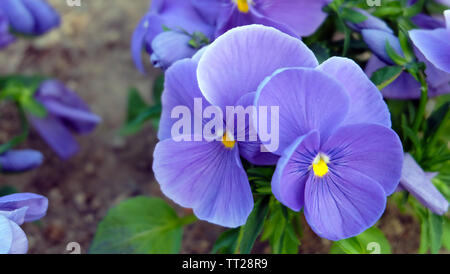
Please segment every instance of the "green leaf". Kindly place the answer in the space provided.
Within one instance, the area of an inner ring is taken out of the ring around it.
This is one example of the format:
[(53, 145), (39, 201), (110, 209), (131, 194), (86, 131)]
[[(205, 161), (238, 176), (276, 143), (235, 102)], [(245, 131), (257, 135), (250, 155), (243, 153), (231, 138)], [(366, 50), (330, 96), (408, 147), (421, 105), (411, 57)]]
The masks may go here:
[(403, 67), (399, 66), (386, 66), (374, 72), (371, 78), (372, 82), (377, 86), (380, 91), (390, 84), (400, 76), (403, 71)]
[(388, 55), (392, 60), (396, 64), (402, 66), (406, 65), (408, 62), (408, 60), (407, 60), (396, 52), (394, 48), (393, 49), (389, 42), (390, 41), (386, 41), (385, 48)]
[(442, 132), (448, 124), (444, 123), (450, 119), (450, 102), (446, 102), (430, 115), (430, 116), (427, 120), (426, 126), (425, 137), (428, 141), (427, 146), (428, 149), (432, 149), (434, 145), (440, 136)]
[(359, 242), (355, 237), (351, 238), (335, 242), (333, 244), (330, 250), (331, 255), (332, 254), (364, 254), (364, 251)]
[(428, 233), (429, 231), (430, 247), (430, 252), (433, 254), (437, 254), (442, 245), (442, 241), (443, 227), (444, 223), (443, 222), (443, 217), (430, 212), (429, 211), (428, 218), (429, 228)]
[(101, 222), (98, 227), (94, 240), (90, 249), (90, 253), (118, 253), (145, 254), (168, 253), (179, 253), (181, 246), (183, 221), (178, 217), (176, 213), (166, 202), (159, 198), (138, 197), (124, 201), (109, 211), (107, 215)]
[(4, 186), (0, 187), (0, 197), (8, 195), (14, 194), (19, 192), (15, 187), (6, 185), (7, 186)]
[(362, 233), (357, 236), (339, 241), (333, 243), (330, 253), (335, 254), (391, 254), (391, 247), (389, 242), (384, 235), (381, 230), (375, 227), (371, 227)]
[(161, 113), (161, 106), (159, 105), (155, 105), (157, 106), (152, 106), (147, 108), (143, 111), (133, 120), (126, 124), (119, 132), (120, 135), (131, 135), (136, 133), (140, 130), (141, 130), (145, 123), (149, 120), (153, 118), (157, 118), (160, 117)]
[(154, 104), (156, 105), (161, 104), (161, 99), (164, 88), (164, 83), (165, 79), (164, 74), (161, 74), (155, 79), (153, 89), (153, 94)]
[(448, 218), (444, 218), (443, 232), (442, 237), (442, 243), (446, 250), (450, 251), (450, 221)]
[(30, 96), (29, 97), (27, 96), (28, 97), (23, 97), (20, 101), (21, 106), (23, 110), (32, 115), (37, 117), (42, 118), (46, 117), (47, 113), (47, 111), (45, 107), (40, 103)]
[(347, 21), (349, 21), (353, 23), (361, 23), (367, 20), (367, 17), (354, 9), (346, 7), (343, 7), (341, 11), (341, 16)]
[(386, 6), (378, 7), (374, 10), (373, 15), (377, 17), (383, 18), (388, 17), (395, 17), (399, 15), (403, 12), (403, 8), (399, 5), (397, 6)]
[(240, 232), (240, 228), (235, 228), (226, 231), (219, 236), (214, 245), (212, 249), (211, 253), (232, 254), (235, 251), (239, 234)]
[(298, 218), (298, 214), (288, 210), (278, 202), (273, 200), (272, 199), (270, 207), (270, 212), (269, 216), (264, 225), (264, 231), (261, 238), (261, 241), (265, 241), (268, 240), (270, 245), (272, 249), (272, 253), (279, 254), (297, 254), (299, 250), (300, 243), (299, 236), (294, 227), (295, 222), (295, 218)]
[(413, 5), (411, 5), (405, 9), (404, 14), (404, 16), (408, 17), (412, 17), (422, 12), (424, 6), (425, 0), (419, 0)]
[(35, 91), (40, 85), (43, 81), (47, 80), (48, 78), (38, 75), (29, 76), (17, 75), (9, 75), (5, 76), (0, 76), (0, 90), (2, 90), (7, 86), (12, 84), (15, 85), (20, 85), (26, 87), (31, 90)]
[(148, 105), (141, 96), (136, 88), (131, 88), (128, 93), (127, 115), (126, 122), (130, 122), (136, 118), (142, 112), (147, 108), (148, 108)]
[(257, 201), (252, 212), (248, 218), (246, 224), (240, 228), (243, 230), (243, 236), (241, 240), (239, 249), (241, 254), (250, 254), (250, 253), (257, 238), (261, 232), (263, 227), (264, 222), (267, 216), (269, 207), (268, 208), (270, 196), (264, 196)]

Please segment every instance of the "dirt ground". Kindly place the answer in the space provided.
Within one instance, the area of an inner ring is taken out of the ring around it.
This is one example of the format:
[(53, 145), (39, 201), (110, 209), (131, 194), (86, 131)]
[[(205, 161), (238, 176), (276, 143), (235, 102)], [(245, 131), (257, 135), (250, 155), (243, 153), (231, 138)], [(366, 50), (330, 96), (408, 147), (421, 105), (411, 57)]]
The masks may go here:
[[(48, 75), (62, 80), (81, 95), (91, 106), (94, 112), (103, 117), (103, 122), (93, 134), (78, 138), (82, 148), (79, 154), (65, 162), (59, 160), (34, 132), (24, 147), (37, 149), (45, 153), (45, 162), (41, 168), (25, 174), (0, 176), (0, 186), (10, 185), (22, 192), (35, 192), (47, 196), (50, 201), (49, 214), (39, 222), (22, 226), (29, 237), (30, 253), (66, 253), (66, 245), (70, 242), (79, 242), (85, 254), (92, 240), (98, 223), (105, 215), (108, 209), (126, 198), (141, 195), (162, 196), (151, 170), (153, 148), (156, 142), (155, 131), (149, 127), (133, 137), (124, 139), (117, 136), (117, 131), (124, 121), (127, 90), (132, 86), (136, 87), (150, 100), (153, 81), (160, 72), (148, 66), (148, 75), (142, 75), (134, 68), (129, 51), (131, 34), (135, 26), (148, 7), (148, 0), (82, 0), (82, 6), (70, 8), (62, 0), (49, 0), (62, 15), (63, 22), (61, 27), (44, 37), (34, 40), (21, 40), (0, 53), (0, 75), (15, 73)], [(390, 205), (380, 225), (387, 235), (396, 253), (416, 253), (419, 243), (419, 225), (412, 217), (401, 215)], [(188, 227), (185, 232), (182, 253), (208, 253), (218, 235), (224, 230), (220, 227), (203, 222), (199, 222)], [(328, 253), (330, 241), (320, 239), (306, 226), (301, 248), (301, 253)], [(17, 116), (11, 108), (1, 108), (0, 144), (17, 132)], [(267, 244), (257, 244), (255, 252), (271, 252)], [(178, 211), (183, 215), (183, 210), (177, 207)]]

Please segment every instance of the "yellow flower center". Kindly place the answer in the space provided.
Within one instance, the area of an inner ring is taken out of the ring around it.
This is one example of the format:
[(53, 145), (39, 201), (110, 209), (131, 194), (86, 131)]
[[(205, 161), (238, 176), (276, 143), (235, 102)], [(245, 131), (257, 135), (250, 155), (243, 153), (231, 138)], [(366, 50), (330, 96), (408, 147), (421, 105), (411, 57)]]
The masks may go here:
[(225, 132), (224, 136), (223, 134), (222, 142), (225, 147), (231, 149), (234, 147), (236, 142), (233, 137), (232, 137), (227, 133), (229, 132)]
[(247, 1), (248, 0), (235, 0), (238, 2), (236, 2), (238, 10), (243, 13), (248, 13), (249, 11), (249, 5)]
[(319, 153), (314, 160), (312, 165), (314, 173), (317, 177), (322, 177), (326, 175), (328, 173), (329, 169), (327, 164), (329, 163), (329, 158), (328, 156), (321, 153)]

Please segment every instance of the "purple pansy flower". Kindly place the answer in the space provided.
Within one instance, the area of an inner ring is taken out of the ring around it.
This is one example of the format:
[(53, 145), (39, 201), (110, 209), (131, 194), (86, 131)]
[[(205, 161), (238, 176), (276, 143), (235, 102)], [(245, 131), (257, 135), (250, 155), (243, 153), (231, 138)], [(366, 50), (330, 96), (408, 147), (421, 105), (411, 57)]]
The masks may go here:
[(43, 155), (39, 151), (31, 150), (10, 150), (0, 155), (0, 172), (21, 172), (33, 169), (41, 165), (43, 161)]
[[(195, 38), (195, 33), (202, 33), (210, 42), (233, 27), (254, 24), (259, 24), (275, 27), (294, 36), (304, 36), (312, 34), (326, 18), (326, 14), (321, 9), (331, 1), (327, 0), (310, 1), (306, 0), (173, 0), (163, 2), (159, 0), (153, 2), (150, 10), (140, 22), (134, 33), (132, 41), (132, 52), (134, 61), (139, 70), (144, 71), (141, 59), (141, 51), (144, 46), (149, 54), (152, 55), (152, 62), (160, 67), (166, 68), (171, 65), (174, 61), (191, 56), (206, 43), (202, 43), (195, 48), (188, 42)], [(165, 34), (165, 37), (159, 37), (163, 33), (163, 27), (169, 28), (169, 34)], [(177, 52), (177, 56), (170, 55), (169, 52)], [(158, 42), (152, 42), (158, 38)]]
[[(398, 38), (392, 34), (384, 31), (367, 29), (369, 30), (362, 30), (363, 38), (374, 54), (369, 61), (365, 69), (366, 73), (370, 76), (377, 70), (387, 65), (392, 65), (394, 64), (388, 55), (385, 47), (387, 41), (398, 54), (403, 56), (403, 52), (400, 45)], [(436, 66), (435, 64), (424, 55), (416, 45), (415, 52), (418, 60), (424, 62), (427, 66), (426, 71), (429, 88), (429, 96), (432, 97), (443, 94), (450, 93), (450, 74)], [(400, 76), (389, 85), (382, 90), (383, 95), (387, 98), (398, 99), (413, 99), (420, 98), (420, 86), (419, 82), (415, 80), (413, 76), (406, 72), (403, 72)], [(436, 29), (436, 31), (443, 31), (448, 35), (448, 31), (444, 29)], [(414, 43), (413, 34), (411, 37)], [(440, 44), (441, 49), (444, 44)], [(444, 58), (441, 59), (446, 60), (444, 52)]]
[(14, 37), (10, 34), (9, 29), (9, 23), (6, 15), (0, 8), (0, 49), (4, 48), (5, 47), (14, 41)]
[[(401, 142), (395, 132), (389, 128), (390, 124), (389, 113), (377, 89), (354, 62), (346, 58), (333, 57), (315, 69), (301, 68), (290, 68), (276, 72), (259, 87), (255, 102), (256, 106), (272, 106), (276, 105), (280, 107), (280, 134), (283, 138), (278, 152), (281, 156), (272, 180), (272, 191), (278, 200), (293, 210), (298, 211), (303, 208), (307, 220), (312, 229), (320, 236), (332, 240), (339, 240), (357, 235), (373, 225), (381, 216), (385, 208), (387, 195), (392, 194), (396, 188), (400, 178), (403, 155)], [(366, 111), (371, 109), (371, 115)]]
[(435, 175), (434, 173), (425, 173), (410, 154), (406, 153), (404, 157), (404, 161), (402, 171), (402, 175), (399, 186), (400, 190), (406, 190), (419, 200), (422, 204), (428, 208), (436, 214), (441, 215), (445, 214), (447, 212), (449, 205), (448, 201), (445, 198), (432, 183), (431, 180)]
[(0, 9), (8, 16), (9, 22), (14, 31), (28, 35), (40, 35), (60, 25), (60, 15), (44, 0), (0, 0)]
[(24, 231), (19, 227), (25, 222), (32, 222), (38, 220), (44, 216), (45, 216), (48, 206), (48, 199), (40, 195), (29, 193), (19, 193), (0, 197), (0, 254), (23, 254), (27, 253), (28, 247), (28, 241)]
[(194, 38), (181, 31), (165, 31), (155, 37), (151, 43), (151, 45), (153, 52), (151, 55), (151, 60), (154, 67), (165, 69), (169, 67), (174, 63), (179, 60), (192, 57), (197, 51), (197, 48), (189, 46), (189, 42)]
[[(427, 62), (427, 65), (433, 66), (433, 69), (439, 70), (443, 73), (446, 73), (450, 75), (450, 10), (446, 10), (444, 14), (446, 21), (446, 28), (439, 28), (431, 30), (420, 30), (416, 29), (409, 32), (412, 41), (415, 46), (420, 52), (423, 56)], [(450, 81), (445, 82), (450, 86)]]
[[(179, 56), (181, 58), (191, 57), (192, 55), (186, 56), (185, 52), (193, 50), (189, 43), (192, 35), (197, 32), (204, 34), (208, 38), (212, 39), (214, 34), (214, 24), (210, 23), (198, 10), (191, 2), (191, 0), (153, 0), (150, 9), (147, 13), (141, 20), (135, 30), (132, 39), (132, 46), (131, 48), (134, 62), (140, 71), (144, 73), (144, 69), (141, 58), (141, 50), (145, 47), (147, 53), (151, 55), (156, 51), (156, 53), (153, 57), (153, 62), (164, 63), (172, 63), (174, 59), (164, 59), (167, 58), (173, 58), (169, 55), (157, 53), (162, 51), (167, 52), (165, 47), (169, 47), (171, 52), (178, 52), (185, 53)], [(168, 28), (170, 32), (176, 32), (169, 34), (164, 34), (164, 37), (160, 37), (158, 41), (163, 41), (166, 39), (173, 39), (168, 41), (173, 43), (176, 38), (179, 43), (166, 45), (156, 42), (152, 45), (154, 39), (165, 32), (163, 28)], [(156, 50), (151, 46), (158, 47)]]
[(31, 115), (28, 116), (33, 126), (42, 137), (62, 159), (67, 159), (76, 153), (79, 148), (77, 143), (72, 135), (72, 131), (79, 134), (86, 134), (92, 131), (102, 119), (91, 112), (88, 106), (84, 103), (82, 99), (62, 83), (56, 80), (49, 80), (42, 83), (34, 95), (35, 99), (43, 105), (47, 111), (47, 115), (43, 118)]

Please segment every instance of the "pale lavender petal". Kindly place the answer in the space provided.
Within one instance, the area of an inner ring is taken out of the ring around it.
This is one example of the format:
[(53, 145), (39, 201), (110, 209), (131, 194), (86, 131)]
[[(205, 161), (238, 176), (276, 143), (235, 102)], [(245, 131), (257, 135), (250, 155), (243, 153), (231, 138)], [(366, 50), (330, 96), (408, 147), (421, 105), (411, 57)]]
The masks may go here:
[(11, 210), (9, 211), (19, 209), (24, 207), (28, 207), (25, 217), (24, 221), (27, 222), (35, 221), (45, 216), (48, 206), (48, 199), (43, 196), (31, 193), (16, 193), (18, 194), (13, 194), (1, 197), (0, 198), (0, 210), (4, 211)]
[(270, 27), (273, 27), (281, 31), (294, 37), (299, 38), (299, 36), (292, 28), (285, 24), (279, 21), (274, 20), (269, 17), (262, 14), (257, 9), (252, 6), (249, 13), (243, 13), (239, 11), (234, 3), (225, 3), (222, 7), (221, 11), (219, 14), (217, 21), (218, 26), (216, 30), (216, 37), (218, 37), (229, 30), (236, 27), (254, 24), (258, 24)]
[(192, 57), (196, 52), (198, 50), (189, 45), (189, 43), (192, 38), (187, 34), (182, 32), (176, 31), (165, 31), (155, 37), (152, 42), (151, 45), (153, 52), (151, 56), (151, 60), (154, 67), (165, 69), (169, 67), (174, 63), (179, 60)]
[(0, 254), (8, 254), (11, 248), (13, 237), (12, 229), (10, 223), (10, 221), (5, 217), (0, 214), (0, 236), (1, 234), (0, 241)]
[(12, 243), (9, 252), (9, 254), (26, 254), (28, 250), (28, 240), (26, 235), (22, 229), (14, 222), (10, 221), (9, 223), (11, 227), (12, 235)]
[(223, 226), (230, 227), (236, 227), (244, 225), (253, 207), (253, 199), (248, 179), (240, 161), (238, 148), (228, 149), (220, 142), (215, 141), (211, 142), (178, 142), (168, 139), (158, 143), (154, 151), (153, 171), (163, 193), (181, 206), (193, 209), (195, 214), (199, 219)]
[[(234, 125), (233, 132), (235, 132), (235, 138), (238, 142), (240, 155), (252, 164), (257, 165), (265, 166), (266, 165), (275, 165), (279, 158), (279, 156), (270, 152), (262, 151), (263, 145), (261, 141), (258, 137), (253, 122), (252, 116), (252, 112), (245, 117), (245, 127), (243, 132), (239, 132), (240, 128), (237, 121), (240, 118), (235, 115), (234, 120), (235, 121)], [(254, 99), (257, 92), (253, 92), (244, 95), (237, 103), (236, 106), (241, 106), (244, 108), (253, 107)], [(254, 134), (253, 138), (257, 138), (254, 142), (250, 133)], [(241, 135), (245, 137), (245, 140), (240, 140)], [(229, 118), (227, 117), (227, 121), (230, 121)], [(226, 127), (230, 127), (229, 123)], [(249, 131), (251, 127), (253, 131)]]
[(0, 8), (0, 49), (4, 48), (15, 40), (13, 36), (10, 33), (10, 28), (7, 16), (4, 13)]
[(446, 29), (436, 29), (434, 30), (412, 30), (409, 32), (411, 40), (414, 44), (429, 61), (435, 66), (440, 69), (450, 74), (450, 30)]
[(101, 118), (91, 112), (90, 108), (76, 93), (61, 82), (57, 80), (47, 80), (42, 83), (34, 95), (37, 100), (45, 106), (48, 105), (50, 106), (48, 110), (49, 114), (61, 118), (65, 125), (79, 134), (85, 134), (90, 132), (95, 129), (95, 128), (101, 120)]
[(31, 150), (10, 150), (0, 155), (0, 171), (7, 172), (21, 172), (30, 170), (36, 168), (42, 164), (43, 160), (43, 155), (39, 151)]
[(449, 203), (433, 184), (430, 180), (429, 176), (426, 174), (409, 153), (404, 155), (404, 162), (402, 171), (402, 175), (400, 185), (409, 192), (415, 197), (425, 206), (438, 215), (442, 215), (446, 213), (448, 209)]
[(94, 125), (98, 124), (102, 120), (99, 116), (91, 112), (65, 105), (60, 102), (53, 100), (48, 100), (43, 102), (43, 104), (49, 113), (58, 117), (71, 121), (75, 121), (79, 123), (88, 123)]
[(445, 23), (442, 19), (438, 19), (422, 13), (420, 13), (415, 16), (411, 18), (412, 22), (417, 25), (420, 29), (432, 29), (443, 28), (445, 27)]
[[(175, 119), (171, 118), (171, 114), (174, 108), (180, 106), (184, 106), (188, 108), (191, 114), (191, 119), (192, 123), (191, 133), (195, 132), (201, 135), (201, 132), (197, 132), (198, 128), (193, 124), (194, 118), (203, 121), (202, 115), (204, 110), (209, 104), (200, 91), (198, 86), (196, 74), (197, 64), (194, 60), (186, 59), (177, 62), (166, 71), (165, 77), (164, 90), (162, 96), (162, 113), (158, 133), (158, 139), (161, 140), (167, 139), (173, 137), (171, 133), (172, 127), (180, 118)], [(197, 107), (195, 105), (194, 99), (201, 99), (202, 104)]]
[[(280, 141), (279, 148), (273, 152), (279, 155), (300, 136), (304, 135), (311, 131), (316, 129), (320, 132), (322, 141), (325, 141), (328, 137), (345, 119), (349, 108), (349, 97), (343, 86), (335, 80), (321, 71), (307, 68), (292, 68), (279, 71), (265, 80), (258, 89), (255, 101), (256, 108), (261, 113), (260, 108), (264, 106), (268, 106), (268, 118), (272, 115), (270, 107), (279, 107), (279, 131)], [(269, 128), (276, 126), (269, 123)]]
[[(450, 29), (450, 10), (446, 10), (445, 12), (444, 10), (444, 15), (446, 23), (447, 30), (448, 29)], [(450, 6), (450, 1), (446, 0), (447, 1), (449, 2), (448, 6)]]
[(31, 12), (33, 16), (35, 21), (33, 33), (35, 35), (39, 35), (44, 33), (60, 25), (61, 20), (59, 15), (53, 7), (49, 5), (46, 1), (36, 0), (21, 0), (27, 9)]
[(29, 116), (29, 119), (34, 128), (39, 134), (46, 142), (55, 152), (60, 158), (65, 159), (69, 158), (78, 152), (79, 146), (69, 129), (64, 125), (62, 121), (54, 117), (40, 118), (32, 116)]
[(372, 123), (382, 125), (387, 127), (391, 127), (390, 114), (386, 104), (383, 100), (382, 95), (378, 89), (369, 79), (363, 71), (353, 60), (340, 57), (332, 57), (320, 65), (318, 69), (333, 77), (344, 86), (349, 95), (350, 101), (350, 105), (348, 114), (343, 124)]
[(371, 178), (360, 172), (343, 167), (342, 169), (331, 171), (322, 178), (317, 177), (311, 172), (305, 187), (305, 206), (304, 211), (306, 220), (314, 232), (321, 237), (335, 241), (355, 236), (359, 234), (376, 223), (381, 216), (385, 209), (386, 203), (386, 195), (381, 186)]
[(217, 20), (220, 14), (220, 12), (224, 5), (224, 1), (222, 0), (190, 0), (193, 6), (194, 6), (201, 16), (203, 18), (211, 25), (216, 25)]
[(326, 155), (330, 157), (330, 161), (329, 168), (339, 172), (343, 169), (353, 170), (367, 176), (382, 186), (386, 195), (392, 194), (398, 185), (400, 180), (403, 161), (403, 149), (400, 139), (394, 131), (385, 127), (373, 124), (356, 124), (339, 128), (321, 148)]
[(189, 0), (165, 0), (159, 4), (151, 7), (151, 11), (159, 15), (162, 20), (163, 26), (176, 30), (184, 30), (191, 34), (195, 32), (201, 32), (208, 37), (212, 36), (214, 30), (214, 26), (208, 23), (208, 19), (206, 21), (198, 11), (196, 6)]
[(12, 0), (3, 0), (0, 4), (1, 8), (8, 17), (10, 26), (16, 31), (27, 34), (32, 34), (34, 30), (35, 25), (35, 21), (32, 14), (25, 6), (22, 1)]
[[(147, 13), (140, 21), (134, 31), (131, 42), (131, 52), (133, 59), (134, 63), (141, 73), (145, 73), (145, 69), (142, 60), (142, 53), (144, 46), (144, 42), (147, 38), (150, 41), (152, 41), (154, 37), (158, 34), (163, 31), (162, 26), (162, 21), (158, 15), (151, 13)], [(147, 48), (151, 49), (150, 47)]]
[(220, 37), (207, 48), (199, 62), (197, 73), (200, 89), (210, 103), (225, 109), (225, 106), (233, 106), (244, 94), (255, 91), (261, 82), (279, 68), (292, 67), (316, 67), (318, 63), (313, 53), (301, 41), (279, 31), (273, 28), (256, 25), (234, 28)]
[(11, 221), (15, 222), (16, 224), (21, 225), (25, 222), (25, 218), (28, 208), (27, 206), (10, 211), (3, 211), (0, 207), (0, 215), (1, 215), (7, 218)]
[(273, 20), (284, 24), (293, 29), (298, 36), (307, 36), (314, 33), (326, 18), (327, 14), (321, 10), (328, 4), (328, 0), (295, 0), (297, 1), (289, 0), (254, 0), (254, 8), (260, 13)]
[(361, 31), (362, 36), (367, 45), (372, 51), (376, 56), (386, 63), (390, 64), (394, 64), (388, 54), (386, 50), (386, 44), (389, 43), (391, 47), (395, 50), (397, 54), (403, 56), (403, 52), (401, 48), (400, 43), (397, 37), (392, 34), (388, 32), (383, 31), (374, 29), (366, 29)]
[(304, 205), (304, 192), (306, 182), (309, 176), (311, 164), (312, 164), (319, 151), (320, 143), (319, 133), (316, 131), (313, 132), (298, 138), (293, 144), (286, 149), (277, 164), (275, 173), (272, 178), (272, 191), (277, 199), (286, 206), (295, 211), (299, 211)]
[(434, 0), (439, 3), (447, 6), (450, 7), (450, 0)]

